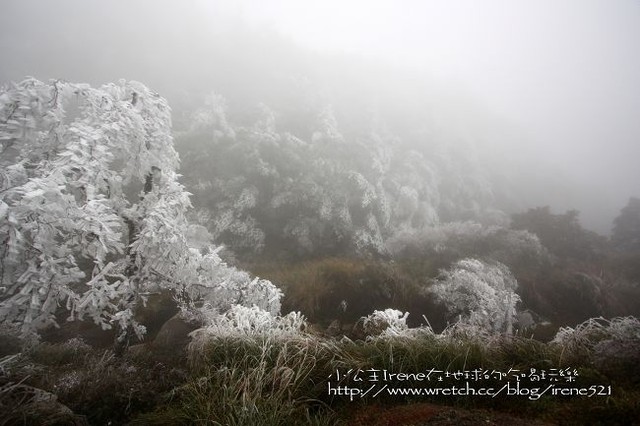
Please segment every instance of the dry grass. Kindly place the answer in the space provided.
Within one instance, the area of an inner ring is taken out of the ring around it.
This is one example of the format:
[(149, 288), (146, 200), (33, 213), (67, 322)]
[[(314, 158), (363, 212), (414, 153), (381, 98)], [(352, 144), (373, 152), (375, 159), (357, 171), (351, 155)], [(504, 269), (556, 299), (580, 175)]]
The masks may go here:
[(490, 398), (391, 396), (361, 399), (360, 404), (402, 405), (411, 402), (433, 402), (514, 412), (541, 419), (576, 424), (631, 423), (640, 416), (636, 401), (640, 394), (640, 382), (629, 381), (628, 374), (637, 364), (622, 363), (611, 350), (613, 343), (618, 352), (638, 356), (631, 349), (640, 342), (637, 318), (620, 318), (611, 320), (592, 320), (573, 329), (564, 329), (553, 343), (547, 344), (526, 338), (489, 335), (465, 327), (453, 327), (439, 334), (429, 329), (403, 329), (396, 333), (384, 333), (361, 341), (339, 340), (315, 336), (294, 324), (298, 332), (273, 335), (267, 333), (197, 334), (185, 364), (163, 364), (148, 356), (115, 358), (111, 351), (96, 350), (76, 341), (60, 344), (41, 344), (20, 355), (1, 359), (0, 404), (0, 424), (15, 424), (17, 417), (6, 413), (28, 414), (32, 424), (124, 424), (157, 424), (284, 425), (297, 424), (334, 425), (354, 407), (346, 398), (327, 394), (327, 382), (330, 375), (338, 371), (374, 369), (409, 373), (431, 368), (448, 371), (482, 368), (495, 370), (573, 368), (579, 371), (578, 385), (611, 384), (616, 392), (608, 398), (562, 398), (544, 397), (534, 403), (523, 398)]

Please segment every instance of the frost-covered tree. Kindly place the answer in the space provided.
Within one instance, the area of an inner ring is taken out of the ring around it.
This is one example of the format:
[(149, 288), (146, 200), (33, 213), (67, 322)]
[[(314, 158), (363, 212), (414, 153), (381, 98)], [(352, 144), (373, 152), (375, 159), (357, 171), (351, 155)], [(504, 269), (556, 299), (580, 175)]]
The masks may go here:
[[(262, 105), (253, 125), (230, 128), (225, 113), (224, 100), (218, 98), (194, 114), (194, 125), (180, 136), (180, 148), (190, 166), (187, 174), (190, 190), (195, 191), (200, 220), (214, 235), (235, 249), (246, 253), (248, 249), (259, 252), (265, 245), (275, 250), (284, 248), (296, 254), (343, 253), (384, 253), (384, 239), (395, 222), (421, 224), (433, 220), (434, 210), (425, 205), (423, 182), (433, 182), (412, 174), (413, 169), (400, 164), (416, 156), (393, 152), (390, 142), (373, 133), (348, 139), (341, 133), (335, 116), (329, 107), (320, 110), (306, 134), (296, 135), (278, 130), (274, 112)], [(207, 150), (214, 147), (217, 155), (208, 159)], [(415, 191), (409, 187), (415, 183), (423, 185)], [(397, 167), (399, 172), (392, 172), (390, 167)], [(391, 159), (396, 154), (398, 162)]]
[(451, 320), (458, 320), (463, 323), (472, 325), (488, 331), (511, 333), (514, 316), (516, 312), (515, 305), (521, 300), (515, 292), (517, 282), (507, 267), (499, 262), (488, 263), (472, 258), (468, 258), (456, 262), (450, 269), (442, 271), (440, 276), (428, 290), (436, 300), (444, 306)]
[(616, 247), (626, 250), (640, 251), (640, 198), (631, 197), (625, 207), (621, 210), (619, 215), (614, 220), (614, 225), (611, 239)]
[(189, 227), (185, 214), (190, 205), (188, 194), (177, 180), (178, 155), (173, 147), (170, 110), (165, 100), (140, 83), (122, 81), (97, 88), (59, 81), (48, 83), (28, 79), (3, 89), (0, 95), (1, 186), (0, 191), (0, 238), (3, 244), (0, 253), (0, 321), (18, 325), (25, 334), (55, 323), (60, 306), (65, 307), (71, 320), (89, 317), (104, 328), (119, 327), (121, 340), (132, 331), (141, 336), (145, 329), (134, 321), (134, 310), (149, 291), (160, 288), (172, 290), (186, 308), (202, 301), (222, 309), (235, 303), (253, 305), (275, 312), (279, 309), (280, 292), (268, 281), (250, 279), (248, 274), (226, 266), (217, 255), (217, 250), (191, 247), (187, 238)]
[(603, 250), (604, 239), (593, 232), (584, 229), (579, 222), (579, 212), (575, 210), (570, 210), (563, 214), (553, 214), (548, 206), (530, 209), (525, 212), (513, 214), (511, 227), (515, 229), (524, 229), (537, 235), (544, 246), (553, 254), (561, 258), (585, 259), (594, 258)]
[[(249, 250), (258, 251), (267, 243), (272, 247), (287, 247), (291, 252), (306, 253), (352, 250), (382, 250), (382, 229), (389, 220), (382, 187), (375, 176), (365, 168), (380, 169), (380, 155), (369, 161), (369, 151), (348, 143), (338, 131), (336, 121), (329, 108), (319, 114), (317, 126), (307, 140), (276, 129), (275, 114), (265, 106), (260, 106), (258, 116), (253, 125), (234, 128), (232, 133), (224, 131), (224, 102), (218, 98), (217, 104), (223, 103), (222, 110), (212, 104), (205, 108), (212, 119), (197, 119), (197, 123), (209, 122), (206, 131), (194, 126), (181, 136), (181, 149), (192, 166), (187, 174), (191, 189), (196, 192), (200, 222), (208, 227), (214, 235), (235, 249), (245, 252)], [(217, 155), (201, 165), (207, 149), (215, 148)], [(206, 113), (200, 110), (193, 117), (204, 117)]]
[(316, 104), (294, 119), (281, 111), (274, 111), (263, 105), (253, 109), (242, 107), (229, 113), (222, 97), (216, 95), (208, 97), (204, 106), (193, 113), (192, 124), (180, 134), (178, 147), (185, 162), (186, 185), (194, 194), (199, 223), (206, 226), (216, 238), (241, 254), (260, 253), (263, 249), (291, 256), (386, 254), (386, 240), (399, 232), (417, 232), (437, 225), (443, 221), (482, 219), (490, 209), (493, 197), (489, 181), (473, 147), (474, 139), (466, 139), (465, 146), (438, 133), (409, 130), (403, 132), (408, 140), (403, 140), (378, 120), (364, 125), (343, 112), (339, 118), (331, 106)]

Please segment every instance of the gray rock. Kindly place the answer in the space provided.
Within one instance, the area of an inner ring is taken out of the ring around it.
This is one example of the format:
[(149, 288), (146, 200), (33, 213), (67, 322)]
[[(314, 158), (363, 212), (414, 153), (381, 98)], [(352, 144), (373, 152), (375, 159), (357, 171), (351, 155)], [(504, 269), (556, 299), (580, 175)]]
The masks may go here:
[(190, 341), (189, 333), (200, 327), (198, 324), (183, 319), (181, 313), (176, 314), (163, 324), (156, 336), (151, 345), (152, 350), (156, 352), (181, 354)]

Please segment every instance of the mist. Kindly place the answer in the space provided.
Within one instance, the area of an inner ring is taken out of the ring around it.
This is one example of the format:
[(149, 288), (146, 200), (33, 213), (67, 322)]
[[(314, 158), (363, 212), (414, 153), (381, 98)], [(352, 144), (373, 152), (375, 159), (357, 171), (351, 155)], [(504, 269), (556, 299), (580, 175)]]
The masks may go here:
[(212, 91), (224, 95), (231, 107), (261, 103), (277, 108), (295, 110), (302, 102), (331, 103), (339, 116), (343, 112), (368, 120), (374, 109), (400, 133), (412, 123), (428, 123), (429, 132), (440, 131), (453, 139), (474, 139), (484, 160), (501, 164), (497, 172), (514, 184), (514, 210), (549, 204), (555, 212), (578, 208), (584, 226), (608, 235), (613, 219), (631, 196), (639, 196), (640, 117), (640, 3), (632, 0), (605, 1), (591, 0), (509, 2), (496, 0), (487, 2), (355, 1), (350, 2), (248, 1), (133, 1), (7, 1), (3, 2), (0, 20), (0, 82), (19, 81), (25, 76), (99, 84), (124, 78), (142, 81), (170, 100), (176, 127), (180, 127), (182, 112)]
[(640, 2), (636, 0), (348, 0), (3, 0), (0, 13), (0, 424), (370, 424), (637, 424), (640, 417), (640, 86)]

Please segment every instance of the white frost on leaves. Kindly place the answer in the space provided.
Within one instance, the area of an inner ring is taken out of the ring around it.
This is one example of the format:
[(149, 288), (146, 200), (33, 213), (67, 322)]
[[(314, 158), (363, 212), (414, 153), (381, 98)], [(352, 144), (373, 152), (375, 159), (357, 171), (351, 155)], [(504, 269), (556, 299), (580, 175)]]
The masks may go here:
[(569, 327), (562, 327), (550, 344), (560, 346), (564, 357), (578, 359), (582, 362), (587, 362), (603, 369), (609, 368), (612, 364), (617, 365), (637, 365), (640, 352), (640, 319), (631, 316), (627, 317), (618, 317), (608, 320), (602, 317), (589, 319), (573, 328)]
[(303, 335), (304, 331), (307, 326), (305, 319), (299, 312), (292, 312), (283, 316), (275, 315), (256, 306), (249, 307), (238, 305), (234, 305), (224, 313), (217, 313), (215, 309), (209, 311), (205, 318), (205, 326), (191, 333), (192, 345), (202, 344), (212, 338), (236, 337), (243, 338), (254, 338), (259, 337), (271, 339), (284, 339)]
[(365, 331), (368, 335), (379, 335), (394, 336), (401, 335), (408, 330), (408, 325), (406, 324), (406, 320), (409, 314), (408, 312), (403, 313), (398, 310), (388, 308), (384, 310), (375, 310), (373, 313), (362, 319), (363, 327)]
[[(189, 195), (177, 180), (178, 155), (173, 146), (170, 108), (164, 99), (140, 83), (121, 81), (98, 88), (58, 81), (47, 83), (28, 79), (4, 89), (0, 97), (0, 239), (6, 248), (0, 251), (0, 321), (19, 326), (25, 334), (56, 324), (56, 312), (61, 305), (67, 309), (71, 320), (88, 317), (105, 329), (117, 325), (120, 331), (131, 330), (140, 336), (146, 331), (135, 320), (133, 313), (136, 305), (144, 302), (147, 292), (161, 288), (173, 291), (184, 309), (196, 309), (207, 302), (221, 312), (234, 304), (255, 305), (275, 314), (279, 312), (281, 292), (269, 281), (257, 279), (222, 262), (208, 242), (195, 238), (186, 217), (190, 204)], [(255, 204), (255, 192), (248, 186), (237, 199), (237, 205), (245, 210)], [(128, 196), (136, 186), (145, 188), (137, 197)], [(224, 126), (224, 117), (217, 116), (218, 124)]]
[(575, 351), (581, 348), (591, 350), (597, 345), (604, 341), (619, 341), (632, 340), (640, 344), (640, 319), (630, 316), (628, 317), (617, 317), (609, 320), (604, 318), (592, 318), (578, 325), (574, 328), (570, 327), (561, 327), (551, 343), (560, 345), (569, 350)]
[(517, 282), (507, 267), (497, 262), (493, 263), (487, 263), (471, 257), (457, 262), (448, 270), (444, 270), (428, 289), (429, 293), (444, 306), (451, 320), (476, 326), (494, 333), (504, 332), (510, 334), (516, 311), (515, 307), (520, 298), (515, 292)]
[(433, 253), (449, 252), (464, 256), (471, 256), (482, 255), (497, 259), (505, 263), (515, 259), (524, 259), (529, 262), (539, 262), (548, 257), (549, 255), (537, 236), (525, 230), (514, 230), (498, 226), (486, 226), (476, 222), (468, 221), (444, 223), (436, 226), (426, 227), (419, 231), (411, 229), (404, 229), (400, 230), (386, 241), (386, 248), (392, 255), (399, 255), (404, 252), (419, 253), (424, 256)]
[[(460, 169), (453, 166), (451, 154), (464, 157), (466, 153), (443, 151), (444, 159), (433, 153), (407, 149), (407, 145), (386, 131), (375, 130), (364, 134), (342, 134), (331, 106), (320, 108), (315, 123), (309, 123), (306, 139), (278, 130), (275, 121), (276, 114), (262, 105), (260, 116), (251, 126), (233, 125), (235, 138), (215, 138), (202, 142), (210, 132), (232, 126), (227, 121), (209, 120), (203, 127), (193, 128), (183, 134), (183, 146), (193, 160), (194, 167), (190, 172), (193, 186), (200, 194), (198, 207), (210, 209), (212, 216), (206, 225), (217, 239), (234, 249), (260, 251), (269, 240), (306, 252), (340, 250), (346, 249), (359, 254), (387, 254), (386, 240), (404, 230), (418, 233), (439, 223), (442, 211), (476, 217), (486, 210), (491, 195), (485, 193), (479, 170)], [(224, 102), (220, 100), (210, 106), (212, 116), (225, 116)], [(216, 156), (209, 156), (211, 142), (215, 145)], [(202, 110), (193, 118), (197, 122)]]

